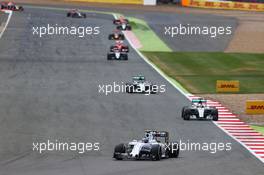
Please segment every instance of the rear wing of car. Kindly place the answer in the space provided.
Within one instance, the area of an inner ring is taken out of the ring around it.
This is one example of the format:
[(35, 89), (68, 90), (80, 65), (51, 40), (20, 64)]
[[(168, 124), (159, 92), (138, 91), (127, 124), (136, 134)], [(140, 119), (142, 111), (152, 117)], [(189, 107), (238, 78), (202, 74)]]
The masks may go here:
[(145, 130), (145, 133), (148, 134), (152, 134), (154, 137), (159, 138), (164, 138), (165, 139), (165, 143), (168, 143), (169, 141), (169, 132), (165, 131), (161, 131), (151, 130)]
[(140, 75), (141, 76), (133, 76), (132, 79), (135, 80), (145, 80), (145, 77)]
[(207, 103), (207, 100), (203, 99), (194, 99), (193, 98), (192, 103)]

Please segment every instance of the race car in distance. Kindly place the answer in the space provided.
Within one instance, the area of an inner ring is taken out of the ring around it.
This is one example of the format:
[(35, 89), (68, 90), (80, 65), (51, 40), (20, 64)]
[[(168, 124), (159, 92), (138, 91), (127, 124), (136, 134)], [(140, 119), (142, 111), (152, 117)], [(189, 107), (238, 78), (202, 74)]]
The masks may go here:
[(114, 19), (113, 22), (113, 24), (118, 25), (122, 24), (123, 23), (127, 23), (128, 25), (129, 21), (130, 20), (123, 18), (125, 17), (121, 16), (117, 19)]
[(116, 41), (115, 45), (111, 46), (110, 47), (110, 52), (114, 52), (114, 50), (118, 50), (120, 52), (129, 52), (129, 48), (126, 44), (125, 46), (122, 41)]
[(78, 18), (86, 18), (86, 14), (85, 13), (81, 13), (78, 9), (73, 9), (69, 11), (68, 10), (67, 17)]
[(113, 34), (110, 34), (108, 38), (110, 39), (108, 40), (124, 40), (125, 38), (124, 34), (121, 34), (123, 33), (119, 30), (115, 30)]
[(115, 48), (114, 47), (113, 52), (108, 53), (107, 56), (107, 60), (128, 60), (128, 56), (127, 53), (123, 52), (120, 52), (119, 49)]
[(19, 11), (24, 11), (24, 8), (21, 6), (16, 5), (12, 2), (1, 2), (1, 9), (4, 10)]
[(116, 29), (119, 30), (125, 31), (128, 30), (132, 30), (132, 28), (130, 24), (126, 23), (122, 23), (118, 25), (117, 25)]
[(126, 92), (129, 93), (144, 93), (153, 94), (157, 93), (157, 86), (151, 83), (146, 81), (145, 77), (141, 75), (137, 76), (135, 76), (132, 78), (132, 82), (128, 83), (126, 83)]
[(193, 118), (200, 119), (210, 119), (214, 121), (218, 121), (218, 111), (215, 107), (211, 107), (207, 106), (207, 102), (205, 99), (201, 98), (197, 99), (193, 99), (192, 101), (192, 105), (191, 106), (187, 106), (183, 107), (182, 112), (182, 118), (185, 120), (189, 120)]
[[(162, 159), (169, 158), (177, 158), (179, 155), (179, 145), (177, 142), (173, 143), (169, 143), (169, 133), (165, 131), (146, 130), (144, 138), (140, 140), (134, 140), (125, 144), (123, 143), (116, 145), (114, 151), (113, 157), (117, 160), (129, 159), (142, 160), (149, 160), (158, 161)], [(157, 139), (161, 139), (163, 141), (161, 141)]]

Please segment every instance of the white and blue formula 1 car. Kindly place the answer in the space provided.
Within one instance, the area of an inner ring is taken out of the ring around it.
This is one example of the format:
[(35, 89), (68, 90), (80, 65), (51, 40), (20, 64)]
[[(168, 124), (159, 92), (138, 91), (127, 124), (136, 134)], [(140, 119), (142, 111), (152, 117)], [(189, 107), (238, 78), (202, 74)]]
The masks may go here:
[[(171, 143), (169, 141), (169, 133), (165, 131), (146, 130), (144, 138), (140, 140), (134, 140), (125, 144), (123, 143), (120, 144), (115, 147), (113, 157), (117, 160), (131, 159), (138, 160), (151, 160), (158, 161), (162, 159), (171, 158), (177, 158), (179, 155), (179, 145), (177, 142)], [(163, 138), (163, 141), (158, 140)]]

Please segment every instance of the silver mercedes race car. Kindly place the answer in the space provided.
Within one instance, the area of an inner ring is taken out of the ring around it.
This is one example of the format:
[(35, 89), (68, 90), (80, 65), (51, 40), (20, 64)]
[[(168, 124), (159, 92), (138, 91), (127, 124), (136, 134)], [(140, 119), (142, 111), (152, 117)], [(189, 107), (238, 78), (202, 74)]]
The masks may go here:
[(116, 29), (119, 30), (125, 31), (128, 30), (132, 30), (132, 26), (128, 23), (121, 23), (123, 24), (117, 25)]
[(153, 84), (147, 81), (146, 80), (144, 76), (140, 75), (139, 76), (135, 76), (132, 78), (132, 82), (126, 83), (126, 92), (129, 93), (144, 93), (153, 94), (157, 93), (158, 90), (156, 85)]
[(154, 160), (156, 161), (167, 158), (177, 158), (179, 155), (179, 144), (176, 142), (173, 143), (169, 141), (169, 133), (165, 131), (146, 130), (144, 138), (140, 140), (134, 140), (125, 144), (123, 143), (120, 144), (115, 146), (113, 157), (117, 160), (129, 159), (142, 160)]
[(207, 106), (207, 102), (205, 99), (201, 98), (197, 99), (192, 100), (192, 104), (191, 106), (187, 106), (183, 107), (182, 112), (182, 117), (184, 120), (197, 119), (210, 119), (214, 121), (218, 121), (218, 109), (214, 108), (216, 107), (211, 107)]

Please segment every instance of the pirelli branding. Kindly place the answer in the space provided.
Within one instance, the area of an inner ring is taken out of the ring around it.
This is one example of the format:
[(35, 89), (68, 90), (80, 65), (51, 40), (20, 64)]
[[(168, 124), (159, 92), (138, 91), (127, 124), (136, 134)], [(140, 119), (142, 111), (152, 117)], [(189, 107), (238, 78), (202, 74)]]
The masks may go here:
[(217, 80), (216, 85), (216, 92), (239, 92), (240, 88), (239, 83), (239, 81), (233, 80), (231, 81)]
[(256, 101), (251, 100), (249, 101), (247, 101), (246, 104), (246, 113), (249, 114), (264, 114), (264, 100), (254, 100)]

